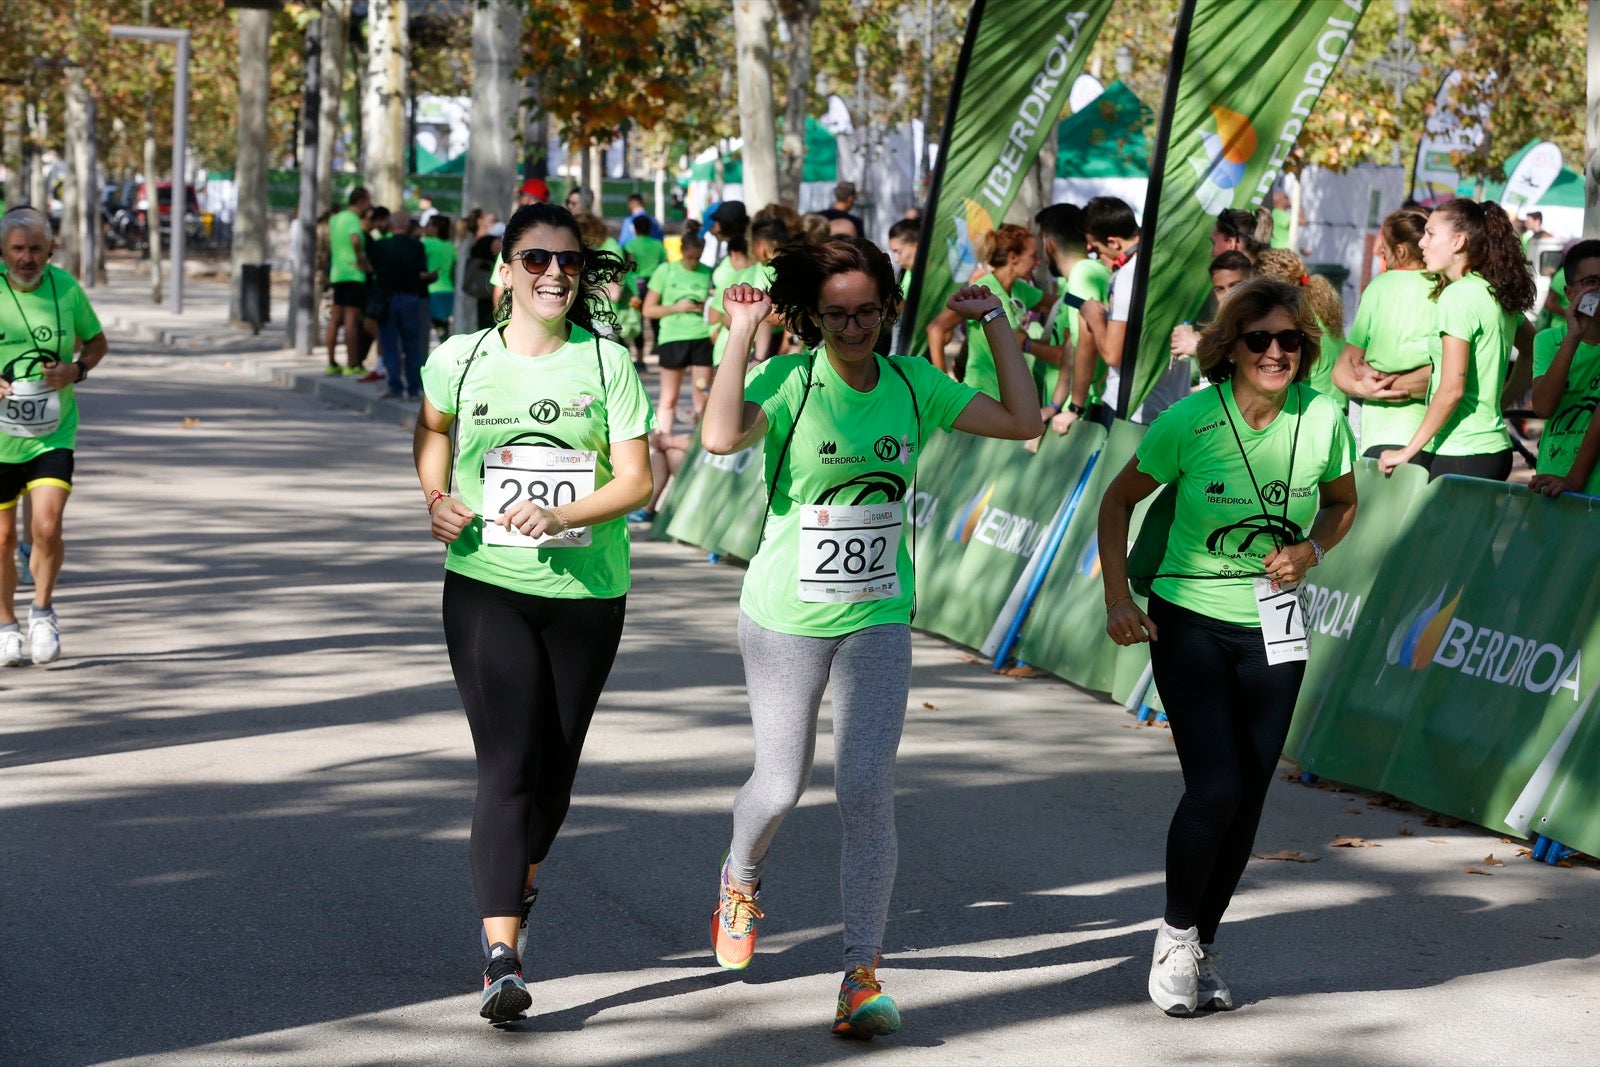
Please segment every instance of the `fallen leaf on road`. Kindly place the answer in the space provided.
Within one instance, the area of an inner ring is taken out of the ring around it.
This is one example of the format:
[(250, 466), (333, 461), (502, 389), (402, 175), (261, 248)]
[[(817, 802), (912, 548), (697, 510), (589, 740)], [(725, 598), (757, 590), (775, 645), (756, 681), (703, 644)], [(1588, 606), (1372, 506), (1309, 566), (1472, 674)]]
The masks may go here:
[(1562, 938), (1560, 935), (1544, 934), (1543, 935), (1539, 935), (1541, 938), (1551, 940), (1561, 940)]
[(1444, 825), (1440, 817), (1435, 813), (1430, 813), (1424, 820), (1424, 825), (1432, 827), (1439, 827)]
[(1487, 866), (1505, 866), (1505, 862), (1497, 859), (1491, 852), (1482, 862)]
[(994, 672), (1009, 677), (1027, 679), (1040, 679), (1049, 677), (1048, 672), (1031, 666), (1017, 665)]
[(1339, 836), (1329, 843), (1331, 847), (1359, 848), (1380, 847), (1376, 842), (1372, 842), (1360, 837), (1350, 836)]
[(1491, 872), (1486, 871), (1475, 867), (1467, 867), (1463, 872), (1471, 875), (1492, 876)]
[(1448, 844), (1448, 841), (1445, 839), (1426, 839), (1431, 843), (1444, 844)]
[(959, 657), (960, 661), (973, 664), (986, 663), (987, 661), (975, 656), (968, 654), (964, 654)]
[(1516, 851), (1517, 858), (1524, 858), (1531, 857), (1531, 849), (1526, 847), (1519, 847)]
[(1409, 837), (1414, 835), (1414, 831), (1406, 827), (1400, 827), (1397, 832), (1398, 836)]
[(1513, 843), (1512, 839), (1505, 837), (1500, 837), (1500, 842), (1504, 844), (1511, 844)]
[(192, 429), (201, 425), (201, 419), (194, 417), (185, 417), (180, 424), (180, 429)]
[(1344, 809), (1344, 813), (1348, 814), (1357, 815), (1361, 814), (1361, 809), (1354, 808)]
[(1275, 860), (1302, 863), (1314, 863), (1319, 861), (1320, 857), (1304, 855), (1298, 851), (1285, 849), (1271, 854), (1254, 854), (1255, 858), (1263, 860)]
[(940, 710), (937, 706), (930, 702), (924, 701), (921, 706), (927, 710)]

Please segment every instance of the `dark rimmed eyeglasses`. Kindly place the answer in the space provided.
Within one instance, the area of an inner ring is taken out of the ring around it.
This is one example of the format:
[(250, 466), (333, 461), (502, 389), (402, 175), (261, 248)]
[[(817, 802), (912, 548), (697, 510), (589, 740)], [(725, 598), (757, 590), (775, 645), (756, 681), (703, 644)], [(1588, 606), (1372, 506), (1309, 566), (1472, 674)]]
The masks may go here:
[(846, 329), (852, 320), (860, 330), (868, 331), (878, 326), (882, 320), (883, 310), (878, 307), (868, 307), (849, 313), (838, 311), (823, 311), (819, 317), (824, 328), (830, 332), (837, 333)]
[(1275, 333), (1263, 329), (1241, 333), (1239, 339), (1249, 351), (1255, 354), (1265, 354), (1275, 340), (1280, 350), (1286, 354), (1294, 354), (1301, 349), (1304, 339), (1303, 333), (1298, 330), (1286, 330)]
[(527, 248), (512, 254), (509, 258), (520, 261), (527, 272), (537, 276), (545, 273), (552, 259), (554, 259), (560, 271), (569, 276), (576, 276), (581, 273), (583, 266), (583, 257), (581, 252), (567, 250), (556, 252), (541, 248)]

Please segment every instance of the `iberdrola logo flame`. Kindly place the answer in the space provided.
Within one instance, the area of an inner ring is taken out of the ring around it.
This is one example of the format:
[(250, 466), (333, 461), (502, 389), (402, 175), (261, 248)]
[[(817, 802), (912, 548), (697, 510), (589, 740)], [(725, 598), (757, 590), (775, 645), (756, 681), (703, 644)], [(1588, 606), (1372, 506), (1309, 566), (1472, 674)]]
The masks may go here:
[(1092, 580), (1101, 574), (1101, 560), (1097, 535), (1091, 537), (1078, 562), (1078, 570), (1080, 574)]
[(969, 543), (986, 510), (995, 488), (993, 483), (974, 496), (958, 514), (948, 530), (948, 541), (965, 544)]
[(1402, 620), (1391, 639), (1387, 657), (1389, 664), (1405, 667), (1414, 671), (1423, 669), (1429, 665), (1438, 649), (1460, 602), (1464, 589), (1459, 587), (1449, 603), (1445, 603), (1447, 586), (1443, 586), (1430, 604)]
[(1256, 133), (1247, 117), (1233, 110), (1217, 105), (1210, 105), (1217, 132), (1202, 131), (1200, 135), (1204, 148), (1203, 154), (1191, 157), (1189, 162), (1201, 180), (1194, 195), (1209, 215), (1235, 206), (1235, 191), (1244, 178), (1246, 169), (1257, 149), (1258, 141)]
[(969, 197), (962, 197), (962, 211), (952, 213), (950, 217), (955, 233), (953, 237), (947, 237), (947, 263), (954, 282), (965, 285), (971, 278), (977, 266), (975, 248), (980, 238), (994, 229), (991, 215), (983, 205)]

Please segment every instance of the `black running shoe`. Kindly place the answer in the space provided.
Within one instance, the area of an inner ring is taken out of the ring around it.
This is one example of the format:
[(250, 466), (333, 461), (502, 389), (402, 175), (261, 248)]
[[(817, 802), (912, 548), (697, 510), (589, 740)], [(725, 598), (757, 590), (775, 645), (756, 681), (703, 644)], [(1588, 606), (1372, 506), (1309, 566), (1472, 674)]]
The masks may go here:
[(489, 963), (484, 973), (484, 986), (479, 1014), (493, 1023), (512, 1022), (531, 1006), (531, 999), (521, 972), (520, 959), (510, 947), (502, 943), (497, 943), (491, 947)]

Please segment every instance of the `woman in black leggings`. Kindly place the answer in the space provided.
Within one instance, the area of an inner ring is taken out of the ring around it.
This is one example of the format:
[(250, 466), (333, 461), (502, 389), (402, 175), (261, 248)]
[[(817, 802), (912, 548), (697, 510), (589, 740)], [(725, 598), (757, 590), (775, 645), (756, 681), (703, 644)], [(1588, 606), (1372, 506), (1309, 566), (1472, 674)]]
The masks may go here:
[(625, 515), (649, 499), (653, 486), (646, 439), (653, 419), (650, 404), (625, 348), (596, 336), (594, 319), (611, 311), (604, 285), (623, 268), (619, 258), (584, 247), (576, 220), (561, 207), (541, 203), (520, 208), (506, 226), (498, 283), (506, 292), (497, 327), (449, 339), (432, 353), (423, 371), (424, 397), (415, 435), (414, 456), (435, 539), (445, 543), (444, 626), (451, 662), (476, 750), (479, 782), (471, 836), (472, 866), (487, 959), (480, 1013), (495, 1023), (513, 1019), (532, 1004), (520, 971), (535, 875), (566, 815), (583, 742), (621, 639), (630, 562)]
[[(1170, 1015), (1187, 1015), (1202, 1007), (1233, 1008), (1232, 994), (1218, 973), (1213, 940), (1250, 854), (1270, 779), (1286, 738), (1308, 652), (1302, 605), (1293, 591), (1308, 570), (1345, 536), (1355, 515), (1354, 440), (1339, 405), (1305, 385), (1318, 351), (1318, 325), (1300, 287), (1259, 278), (1235, 288), (1199, 339), (1198, 364), (1215, 387), (1194, 393), (1165, 411), (1150, 428), (1134, 457), (1109, 487), (1098, 516), (1109, 636), (1121, 645), (1150, 641), (1155, 681), (1165, 704), (1186, 787), (1169, 829), (1166, 864), (1167, 907), (1156, 937), (1148, 988), (1152, 1000)], [(1133, 601), (1127, 554), (1108, 550), (1126, 544), (1134, 505), (1165, 484), (1169, 497), (1151, 507), (1141, 539), (1166, 533), (1163, 557), (1155, 572), (1131, 576), (1150, 592), (1148, 615)], [(1171, 515), (1170, 529), (1162, 531), (1162, 513)]]

